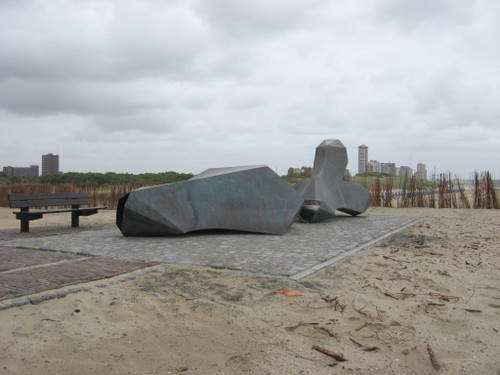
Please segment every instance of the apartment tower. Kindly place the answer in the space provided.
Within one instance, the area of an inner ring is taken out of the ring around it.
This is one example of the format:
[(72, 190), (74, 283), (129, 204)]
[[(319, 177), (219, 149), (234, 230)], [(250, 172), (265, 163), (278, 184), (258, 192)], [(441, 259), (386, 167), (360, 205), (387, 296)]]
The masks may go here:
[(44, 155), (42, 155), (42, 176), (46, 176), (55, 175), (59, 174), (59, 155), (55, 155), (51, 153)]
[(358, 147), (358, 173), (363, 173), (367, 172), (368, 160), (368, 146), (367, 146), (363, 144)]
[(427, 180), (427, 174), (426, 165), (422, 163), (418, 163), (417, 166), (416, 176), (424, 180)]

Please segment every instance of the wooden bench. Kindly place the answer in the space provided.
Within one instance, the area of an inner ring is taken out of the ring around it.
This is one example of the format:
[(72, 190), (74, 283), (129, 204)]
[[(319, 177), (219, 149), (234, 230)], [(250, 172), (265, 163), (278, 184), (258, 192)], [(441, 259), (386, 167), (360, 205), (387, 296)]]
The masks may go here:
[[(29, 232), (29, 221), (42, 218), (44, 214), (71, 212), (71, 227), (79, 227), (79, 216), (89, 216), (97, 213), (99, 209), (105, 209), (105, 206), (80, 208), (81, 205), (90, 205), (91, 201), (89, 193), (46, 193), (44, 194), (12, 194), (8, 195), (9, 204), (10, 208), (20, 208), (20, 211), (14, 212), (16, 219), (21, 220), (21, 232)], [(30, 207), (49, 207), (52, 206), (71, 206), (71, 208), (59, 208), (48, 210), (37, 210), (29, 211)]]

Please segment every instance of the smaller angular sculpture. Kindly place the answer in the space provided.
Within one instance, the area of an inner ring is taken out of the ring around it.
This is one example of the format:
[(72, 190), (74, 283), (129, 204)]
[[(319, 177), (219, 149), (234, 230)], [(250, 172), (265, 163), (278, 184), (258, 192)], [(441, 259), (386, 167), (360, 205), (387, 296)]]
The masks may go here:
[(131, 192), (120, 199), (118, 204), (116, 222), (123, 236), (173, 235), (202, 230), (219, 229), (276, 234), (284, 234), (295, 220), (303, 202), (300, 196), (280, 177), (266, 166), (245, 166), (241, 167), (215, 168), (207, 170), (184, 182), (173, 183), (141, 188)]
[(308, 222), (319, 222), (334, 217), (336, 210), (347, 213), (354, 216), (364, 212), (369, 206), (371, 201), (371, 197), (368, 191), (359, 184), (343, 181), (343, 177), (347, 164), (347, 153), (345, 147), (340, 140), (329, 139), (322, 142), (316, 149), (313, 171), (311, 178), (295, 186), (296, 191), (303, 197), (304, 203), (299, 215), (299, 219)]

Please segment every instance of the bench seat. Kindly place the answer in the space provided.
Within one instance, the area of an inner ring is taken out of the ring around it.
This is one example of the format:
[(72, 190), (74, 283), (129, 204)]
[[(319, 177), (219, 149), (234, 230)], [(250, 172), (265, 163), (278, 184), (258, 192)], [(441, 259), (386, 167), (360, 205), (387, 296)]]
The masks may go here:
[[(37, 218), (41, 218), (45, 214), (58, 213), (62, 213), (69, 212), (76, 213), (80, 216), (89, 216), (98, 212), (99, 209), (106, 209), (106, 206), (100, 206), (96, 207), (92, 207), (74, 209), (72, 208), (67, 208), (47, 210), (38, 210), (26, 211), (12, 212), (16, 215), (16, 219), (30, 218), (33, 217), (31, 220), (35, 220)], [(36, 216), (40, 214), (42, 216)]]
[[(52, 193), (50, 194), (12, 194), (8, 196), (9, 200), (9, 204), (11, 208), (20, 208), (19, 212), (13, 212), (17, 219), (21, 221), (21, 232), (29, 232), (29, 221), (42, 218), (44, 214), (60, 213), (71, 212), (71, 227), (79, 227), (79, 216), (89, 216), (98, 213), (98, 210), (107, 208), (106, 206), (86, 207), (81, 208), (80, 205), (89, 205), (91, 201), (89, 193)], [(61, 208), (40, 210), (40, 209), (30, 211), (30, 207), (68, 206), (72, 208)]]

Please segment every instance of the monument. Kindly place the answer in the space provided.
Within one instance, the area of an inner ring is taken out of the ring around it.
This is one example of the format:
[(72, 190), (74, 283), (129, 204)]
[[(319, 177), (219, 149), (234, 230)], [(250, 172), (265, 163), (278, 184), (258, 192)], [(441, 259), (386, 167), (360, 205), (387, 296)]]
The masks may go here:
[(295, 220), (303, 202), (302, 198), (279, 176), (266, 166), (243, 166), (239, 167), (217, 168), (209, 169), (183, 182), (172, 183), (141, 188), (131, 192), (120, 199), (117, 208), (116, 223), (123, 235), (129, 236), (177, 235), (195, 231), (217, 229), (274, 234), (284, 234)]
[(370, 193), (361, 185), (349, 182), (343, 181), (343, 175), (347, 165), (347, 154), (346, 149), (340, 140), (334, 139), (326, 139), (316, 149), (313, 171), (311, 178), (302, 182), (295, 186), (296, 191), (303, 197), (304, 204), (299, 214), (299, 219), (308, 222), (318, 222), (335, 217), (335, 210), (347, 213), (354, 216), (363, 212), (369, 207), (371, 200)]
[(347, 163), (347, 153), (345, 147), (340, 140), (325, 140), (316, 149), (314, 165), (311, 178), (292, 188), (279, 176), (266, 166), (245, 166), (209, 169), (183, 182), (172, 183), (140, 188), (131, 192), (120, 199), (117, 208), (116, 223), (124, 236), (144, 236), (177, 235), (195, 231), (218, 229), (271, 234), (284, 234), (296, 219), (308, 222), (318, 222), (335, 217), (336, 210), (353, 215), (358, 215), (367, 209), (371, 200), (369, 192), (360, 185), (343, 181), (343, 176)]

